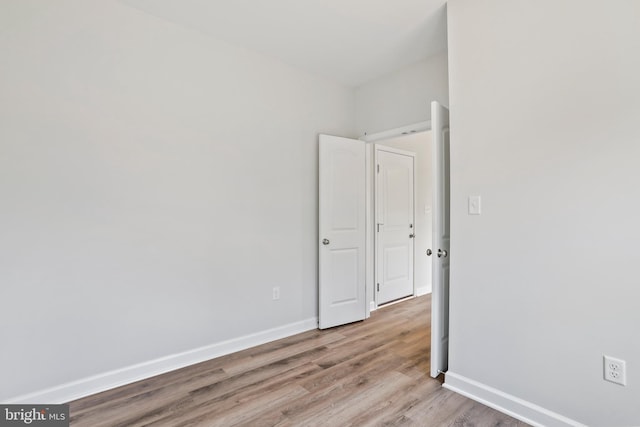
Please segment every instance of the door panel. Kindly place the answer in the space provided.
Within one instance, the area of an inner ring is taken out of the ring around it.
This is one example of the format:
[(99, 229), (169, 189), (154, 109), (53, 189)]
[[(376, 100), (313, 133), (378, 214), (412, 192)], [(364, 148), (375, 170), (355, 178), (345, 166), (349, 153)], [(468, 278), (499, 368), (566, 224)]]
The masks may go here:
[(365, 240), (366, 236), (365, 219), (365, 146), (363, 141), (320, 134), (319, 147), (319, 328), (327, 328), (364, 319), (366, 315), (365, 260)]
[(432, 257), (433, 269), (432, 313), (431, 332), (431, 376), (436, 377), (442, 372), (446, 372), (448, 368), (449, 322), (449, 278), (450, 248), (450, 227), (449, 223), (450, 213), (449, 146), (449, 110), (434, 101), (431, 106), (432, 110), (432, 121), (434, 156), (433, 228), (433, 253)]
[(387, 282), (400, 279), (406, 280), (410, 278), (410, 262), (409, 264), (410, 253), (409, 246), (405, 244), (400, 246), (384, 248), (384, 277), (383, 281)]
[(353, 175), (353, 162), (359, 162), (359, 154), (349, 147), (344, 148), (338, 147), (334, 147), (330, 154), (328, 167), (331, 175), (330, 180), (331, 185), (330, 190), (329, 197), (331, 197), (330, 226), (330, 231), (353, 231), (358, 229), (359, 223), (359, 215), (361, 211), (359, 204), (358, 195), (360, 182)]
[(328, 288), (330, 304), (333, 306), (357, 302), (358, 296), (358, 272), (357, 268), (358, 262), (358, 251), (355, 249), (344, 249), (342, 250), (329, 250), (329, 258), (330, 270), (332, 274), (331, 279), (332, 286)]
[(411, 236), (415, 233), (414, 224), (414, 153), (402, 153), (397, 150), (390, 151), (388, 147), (376, 146), (377, 174), (376, 204), (377, 208), (377, 261), (378, 305), (414, 294), (413, 272), (414, 240)]

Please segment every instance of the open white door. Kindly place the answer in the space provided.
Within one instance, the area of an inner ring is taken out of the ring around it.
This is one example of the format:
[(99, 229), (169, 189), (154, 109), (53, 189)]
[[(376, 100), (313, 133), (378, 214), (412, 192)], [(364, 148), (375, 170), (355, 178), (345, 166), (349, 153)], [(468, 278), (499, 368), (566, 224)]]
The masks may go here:
[(319, 145), (319, 327), (323, 329), (365, 319), (366, 315), (365, 252), (366, 226), (366, 201), (365, 172), (366, 164), (365, 143), (362, 141), (320, 134)]
[(449, 216), (450, 204), (449, 165), (449, 110), (434, 100), (431, 105), (431, 120), (432, 124), (434, 153), (433, 158), (434, 181), (433, 196), (433, 236), (432, 240), (433, 256), (432, 267), (433, 280), (432, 303), (431, 339), (431, 376), (435, 378), (441, 373), (448, 370), (449, 320), (449, 265), (450, 231)]

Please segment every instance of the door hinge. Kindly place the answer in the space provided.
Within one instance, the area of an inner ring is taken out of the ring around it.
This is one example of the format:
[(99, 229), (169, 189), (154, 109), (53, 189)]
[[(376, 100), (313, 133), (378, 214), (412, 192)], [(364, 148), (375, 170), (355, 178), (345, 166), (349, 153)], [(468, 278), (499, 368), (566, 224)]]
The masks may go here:
[(377, 290), (379, 293), (380, 289), (380, 285), (381, 284), (377, 283)]
[(377, 168), (377, 173), (380, 173), (380, 166), (378, 163)]

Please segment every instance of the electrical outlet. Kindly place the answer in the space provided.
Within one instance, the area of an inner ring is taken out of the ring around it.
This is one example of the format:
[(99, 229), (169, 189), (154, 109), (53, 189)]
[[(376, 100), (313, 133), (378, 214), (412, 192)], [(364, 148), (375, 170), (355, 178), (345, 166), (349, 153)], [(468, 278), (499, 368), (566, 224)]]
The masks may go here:
[(279, 300), (280, 298), (280, 288), (278, 287), (273, 287), (272, 296), (273, 300)]
[(626, 362), (623, 360), (604, 355), (604, 379), (611, 382), (626, 386)]

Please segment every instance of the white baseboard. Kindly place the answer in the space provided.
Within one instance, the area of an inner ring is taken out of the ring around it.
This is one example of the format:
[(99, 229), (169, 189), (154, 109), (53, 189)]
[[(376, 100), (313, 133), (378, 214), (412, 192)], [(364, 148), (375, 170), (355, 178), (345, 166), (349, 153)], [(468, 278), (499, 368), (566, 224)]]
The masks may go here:
[(422, 287), (416, 287), (416, 296), (420, 296), (428, 294), (432, 292), (431, 287), (429, 286), (426, 286)]
[(460, 394), (536, 427), (586, 427), (585, 425), (539, 406), (486, 385), (449, 371), (445, 375), (445, 381), (443, 387)]
[(318, 318), (311, 318), (306, 320), (289, 324), (225, 341), (152, 360), (134, 365), (100, 374), (50, 388), (9, 399), (2, 403), (9, 404), (25, 403), (32, 404), (53, 404), (64, 403), (171, 371), (218, 357), (317, 328), (318, 324)]

